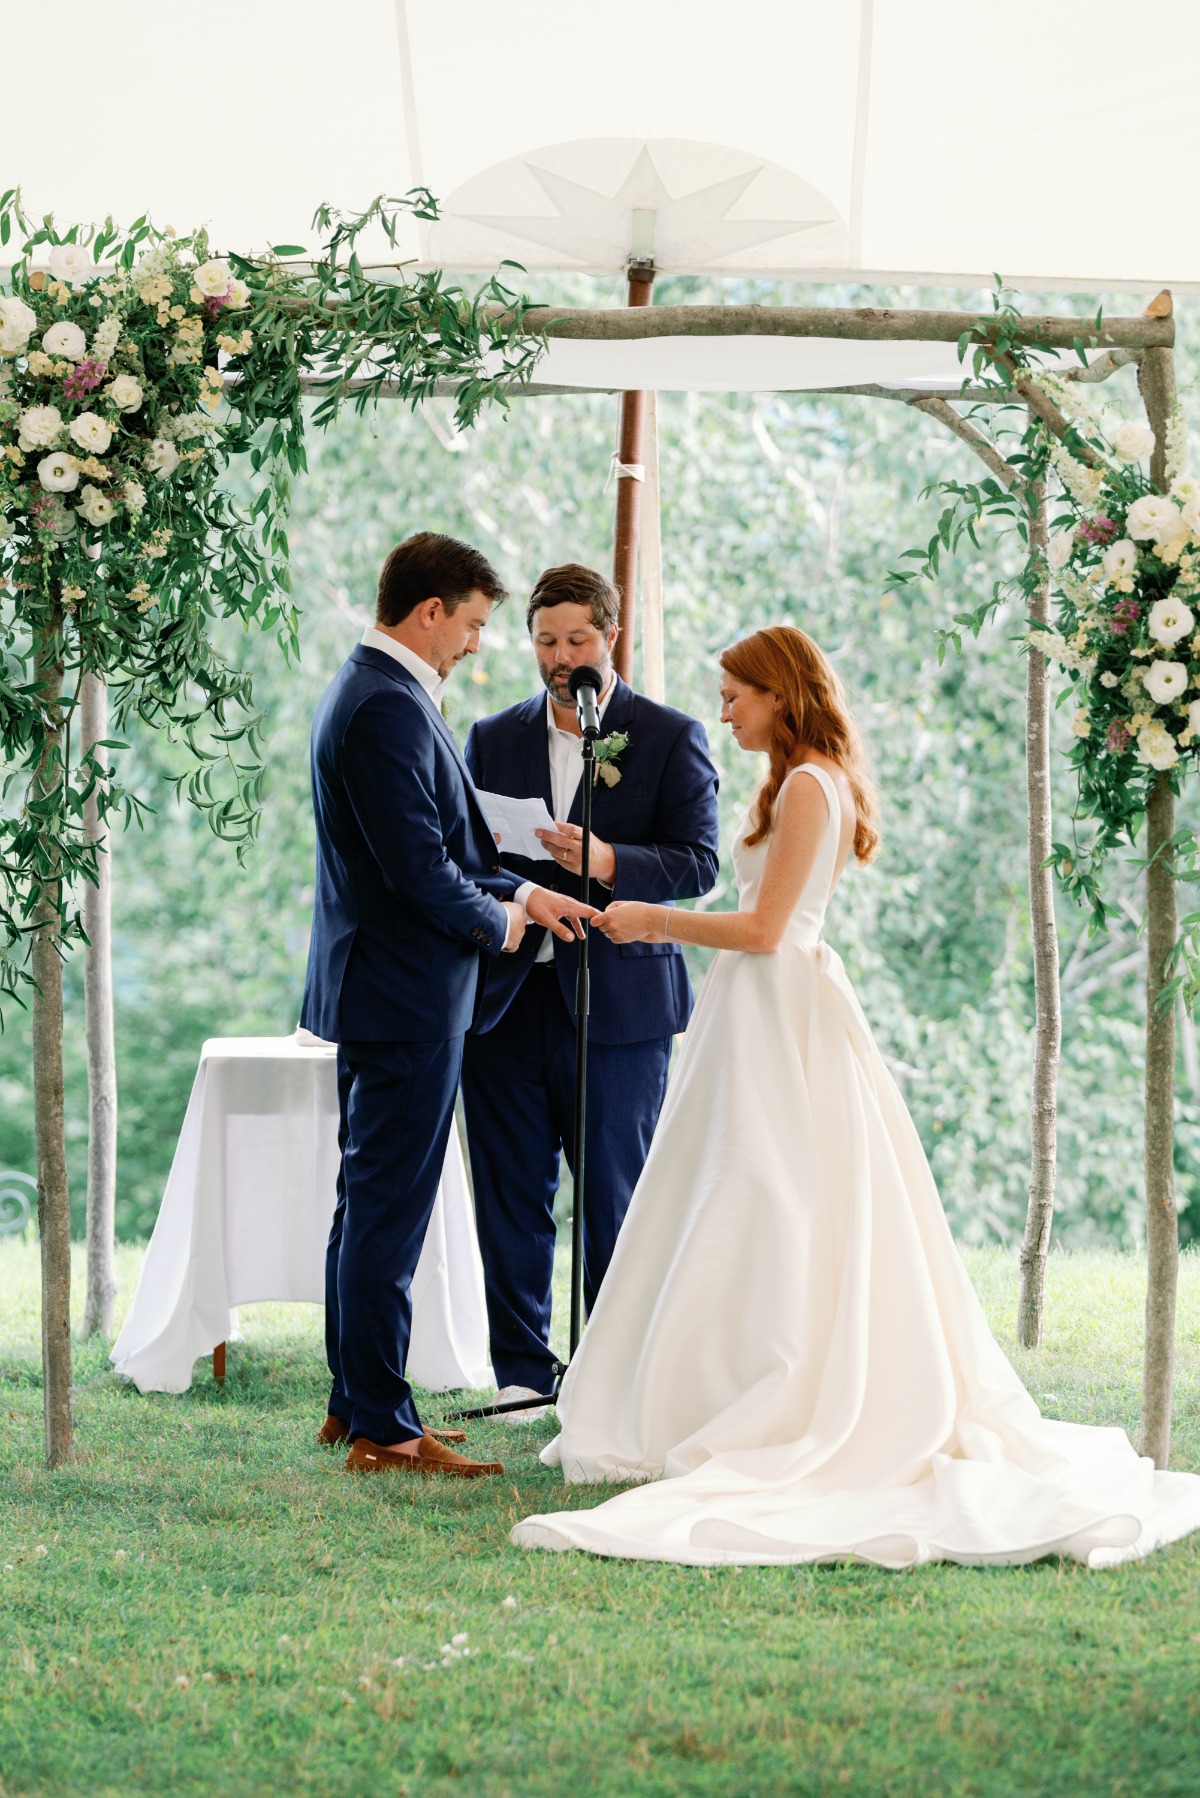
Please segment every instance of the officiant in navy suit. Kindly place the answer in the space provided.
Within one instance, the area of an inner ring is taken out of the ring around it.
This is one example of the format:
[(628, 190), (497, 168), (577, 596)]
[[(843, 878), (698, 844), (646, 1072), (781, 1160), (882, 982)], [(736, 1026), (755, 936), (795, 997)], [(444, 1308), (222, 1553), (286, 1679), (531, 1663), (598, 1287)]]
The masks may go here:
[(570, 920), (587, 914), (576, 900), (504, 870), (457, 741), (438, 708), (444, 682), (460, 660), (476, 652), (494, 603), (506, 597), (497, 575), (480, 552), (452, 538), (423, 531), (395, 547), (379, 579), (376, 619), (326, 689), (313, 720), (311, 766), (317, 844), (313, 923), (301, 1023), (338, 1047), (341, 1167), (326, 1264), (326, 1341), (333, 1384), (321, 1442), (350, 1442), (346, 1469), (468, 1476), (502, 1471), (499, 1464), (470, 1461), (422, 1427), (404, 1372), (412, 1319), (410, 1286), (436, 1196), (457, 1092), (464, 1034), (476, 1011), (487, 970), (515, 954), (529, 921), (574, 943)]
[[(612, 669), (620, 599), (610, 580), (583, 565), (569, 564), (543, 573), (528, 602), (527, 623), (544, 692), (472, 726), (464, 753), (479, 790), (545, 800), (556, 828), (539, 834), (554, 863), (509, 856), (506, 865), (571, 897), (581, 897), (581, 734), (566, 680), (574, 667), (591, 664), (600, 672), (602, 747), (594, 796), (591, 868), (593, 904), (631, 896), (664, 904), (708, 893), (718, 871), (717, 777), (700, 722), (634, 692)], [(494, 966), (464, 1051), (463, 1087), (478, 1232), (485, 1276), (492, 1360), (502, 1400), (551, 1392), (555, 1362), (548, 1345), (555, 1232), (553, 1210), (561, 1151), (573, 1167), (576, 946), (531, 927), (513, 954)], [(607, 1267), (663, 1105), (673, 1036), (685, 1027), (694, 1002), (681, 951), (673, 942), (613, 945), (593, 931), (590, 984), (584, 1299), (590, 1309)]]

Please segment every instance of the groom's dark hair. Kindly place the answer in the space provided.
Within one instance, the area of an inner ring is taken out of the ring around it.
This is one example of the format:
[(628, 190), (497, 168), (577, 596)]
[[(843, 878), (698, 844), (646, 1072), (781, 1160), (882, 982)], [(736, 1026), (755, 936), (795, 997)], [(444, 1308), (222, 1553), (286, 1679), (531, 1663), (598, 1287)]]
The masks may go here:
[(472, 591), (480, 591), (493, 602), (500, 603), (508, 596), (497, 574), (482, 553), (458, 539), (432, 532), (419, 532), (400, 543), (389, 553), (380, 573), (377, 595), (376, 623), (393, 627), (427, 599), (440, 598), (447, 613), (453, 613)]
[(606, 635), (619, 622), (620, 598), (617, 588), (606, 576), (584, 565), (570, 563), (545, 570), (538, 578), (527, 606), (526, 619), (527, 629), (532, 633), (535, 614), (542, 608), (571, 603), (587, 607), (594, 627)]

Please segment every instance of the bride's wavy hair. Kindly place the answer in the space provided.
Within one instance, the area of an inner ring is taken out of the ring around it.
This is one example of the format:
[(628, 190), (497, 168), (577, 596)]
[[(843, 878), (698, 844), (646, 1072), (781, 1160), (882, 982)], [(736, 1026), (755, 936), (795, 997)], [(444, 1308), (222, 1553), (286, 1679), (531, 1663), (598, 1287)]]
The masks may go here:
[(866, 751), (846, 700), (842, 684), (830, 661), (812, 639), (796, 627), (779, 624), (756, 632), (722, 652), (719, 665), (736, 680), (781, 699), (770, 743), (768, 776), (757, 798), (746, 843), (753, 846), (768, 835), (774, 806), (787, 774), (805, 750), (815, 750), (837, 762), (848, 778), (856, 810), (854, 853), (859, 862), (869, 862), (878, 844), (878, 798), (868, 772)]

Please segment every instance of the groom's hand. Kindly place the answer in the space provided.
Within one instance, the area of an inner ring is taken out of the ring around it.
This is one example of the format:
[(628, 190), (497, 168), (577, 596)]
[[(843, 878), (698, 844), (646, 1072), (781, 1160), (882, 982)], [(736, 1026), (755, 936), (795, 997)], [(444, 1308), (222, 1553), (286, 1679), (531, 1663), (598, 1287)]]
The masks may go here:
[(503, 908), (508, 916), (508, 926), (502, 952), (513, 952), (520, 945), (526, 929), (527, 915), (524, 907), (512, 901), (503, 901)]
[[(582, 830), (580, 826), (556, 821), (552, 830), (538, 829), (535, 834), (561, 868), (576, 876), (582, 873)], [(589, 864), (590, 876), (606, 887), (613, 888), (616, 876), (616, 857), (613, 845), (593, 835), (591, 841)]]
[(574, 899), (535, 885), (524, 900), (525, 910), (530, 922), (548, 928), (559, 938), (568, 942), (583, 938), (583, 920), (599, 917), (597, 909)]

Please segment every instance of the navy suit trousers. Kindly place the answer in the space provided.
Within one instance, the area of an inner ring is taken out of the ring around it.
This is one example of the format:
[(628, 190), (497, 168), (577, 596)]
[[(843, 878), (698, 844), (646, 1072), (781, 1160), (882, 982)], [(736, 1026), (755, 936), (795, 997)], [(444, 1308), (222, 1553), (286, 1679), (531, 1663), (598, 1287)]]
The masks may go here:
[(342, 1042), (338, 1052), (341, 1170), (326, 1262), (326, 1342), (332, 1385), (328, 1409), (348, 1424), (350, 1435), (388, 1445), (423, 1434), (405, 1373), (412, 1318), (411, 1286), (440, 1182), (461, 1066), (462, 1035), (443, 1041), (416, 1043)]
[[(574, 1172), (575, 1029), (552, 966), (534, 965), (499, 1023), (482, 1035), (467, 1036), (463, 1062), (463, 1088), (478, 1234), (484, 1271), (493, 1366), (499, 1386), (517, 1384), (545, 1393), (552, 1388), (554, 1359), (548, 1347), (555, 1234), (553, 1204), (559, 1177), (560, 1148)], [(584, 1247), (586, 1305), (592, 1307), (646, 1157), (665, 1095), (672, 1039), (668, 1036), (632, 1044), (604, 1045), (589, 1042)]]

